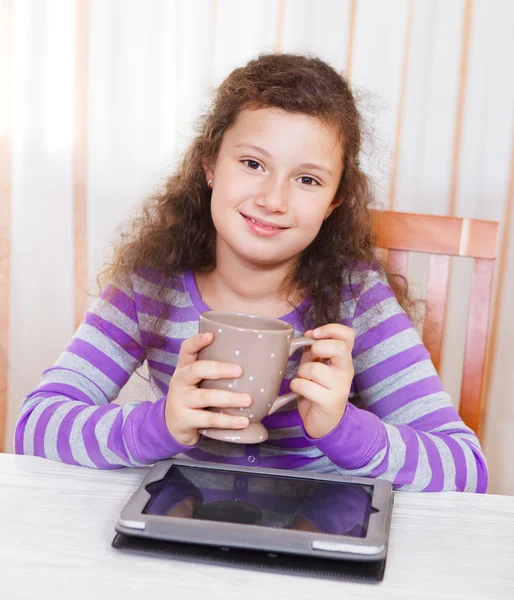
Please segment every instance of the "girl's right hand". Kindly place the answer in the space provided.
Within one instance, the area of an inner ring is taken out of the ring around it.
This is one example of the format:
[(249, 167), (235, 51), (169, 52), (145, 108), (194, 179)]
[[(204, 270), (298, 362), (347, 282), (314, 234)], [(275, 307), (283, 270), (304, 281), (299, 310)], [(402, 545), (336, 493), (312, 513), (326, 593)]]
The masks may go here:
[(221, 390), (198, 388), (198, 383), (205, 379), (209, 380), (232, 379), (242, 376), (242, 366), (216, 361), (197, 361), (199, 351), (213, 342), (213, 333), (206, 333), (193, 336), (182, 343), (175, 372), (171, 379), (165, 407), (165, 421), (170, 434), (183, 446), (193, 446), (198, 442), (200, 435), (198, 430), (207, 428), (242, 429), (249, 425), (249, 420), (245, 417), (241, 417), (205, 410), (207, 407), (226, 408), (238, 408), (251, 406), (251, 395)]

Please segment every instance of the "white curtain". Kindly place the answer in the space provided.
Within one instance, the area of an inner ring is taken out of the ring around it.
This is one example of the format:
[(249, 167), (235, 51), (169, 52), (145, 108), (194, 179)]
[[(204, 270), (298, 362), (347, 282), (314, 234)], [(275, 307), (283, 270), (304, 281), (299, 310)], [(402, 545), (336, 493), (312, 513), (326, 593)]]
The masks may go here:
[[(316, 54), (347, 74), (356, 88), (371, 134), (362, 161), (374, 180), (378, 204), (395, 210), (501, 221), (495, 292), (485, 448), (491, 473), (489, 492), (513, 494), (514, 417), (513, 320), (514, 257), (512, 212), (512, 145), (514, 86), (511, 66), (514, 53), (514, 3), (509, 0), (266, 0), (255, 2), (229, 0), (0, 0), (0, 32), (4, 52), (0, 62), (0, 132), (4, 156), (11, 155), (12, 169), (4, 161), (0, 209), (8, 223), (0, 233), (7, 240), (5, 261), (0, 264), (1, 300), (8, 309), (6, 322), (2, 322), (8, 399), (6, 451), (11, 451), (13, 429), (22, 399), (38, 383), (41, 372), (51, 366), (75, 331), (77, 268), (73, 258), (77, 238), (83, 239), (89, 292), (95, 294), (95, 277), (120, 225), (172, 169), (194, 131), (194, 120), (207, 107), (211, 91), (231, 70), (261, 52), (275, 50)], [(445, 340), (443, 381), (454, 398), (459, 397), (467, 286), (471, 267), (463, 260), (454, 260), (447, 332)], [(133, 378), (120, 399), (150, 397), (141, 379)], [(86, 185), (86, 202), (77, 214), (77, 185)], [(423, 259), (413, 259), (408, 270), (414, 276), (424, 271)]]

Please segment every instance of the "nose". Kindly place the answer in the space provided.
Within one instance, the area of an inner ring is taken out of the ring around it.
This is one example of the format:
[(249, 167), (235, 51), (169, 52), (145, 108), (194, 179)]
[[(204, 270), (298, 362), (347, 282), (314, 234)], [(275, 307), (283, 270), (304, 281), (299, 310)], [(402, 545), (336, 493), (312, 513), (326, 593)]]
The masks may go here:
[(283, 213), (287, 212), (289, 203), (288, 193), (285, 181), (281, 181), (277, 178), (271, 178), (257, 196), (256, 203), (258, 206), (271, 213), (275, 212), (279, 212)]

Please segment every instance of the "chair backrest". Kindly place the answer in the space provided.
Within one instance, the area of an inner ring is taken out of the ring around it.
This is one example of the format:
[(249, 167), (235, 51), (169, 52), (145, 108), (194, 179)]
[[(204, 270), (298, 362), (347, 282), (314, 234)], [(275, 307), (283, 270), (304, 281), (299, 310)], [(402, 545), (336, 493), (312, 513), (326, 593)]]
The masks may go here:
[(405, 276), (409, 251), (430, 254), (425, 317), (423, 324), (423, 341), (430, 354), (436, 369), (440, 373), (442, 346), (450, 269), (451, 256), (468, 257), (474, 259), (467, 324), (459, 413), (464, 422), (480, 436), (481, 432), (482, 401), (494, 264), (496, 253), (498, 226), (497, 222), (376, 210), (372, 213), (377, 246), (387, 251), (386, 266), (390, 272)]

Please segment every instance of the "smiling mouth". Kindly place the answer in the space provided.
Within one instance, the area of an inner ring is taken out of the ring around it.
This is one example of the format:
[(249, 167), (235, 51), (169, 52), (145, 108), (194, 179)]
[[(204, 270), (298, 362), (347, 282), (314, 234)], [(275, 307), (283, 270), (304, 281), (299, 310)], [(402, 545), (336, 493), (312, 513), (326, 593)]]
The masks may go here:
[(267, 223), (254, 218), (244, 214), (245, 213), (240, 213), (243, 218), (244, 218), (263, 228), (276, 229), (283, 230), (288, 229), (288, 227), (284, 227), (277, 225)]

